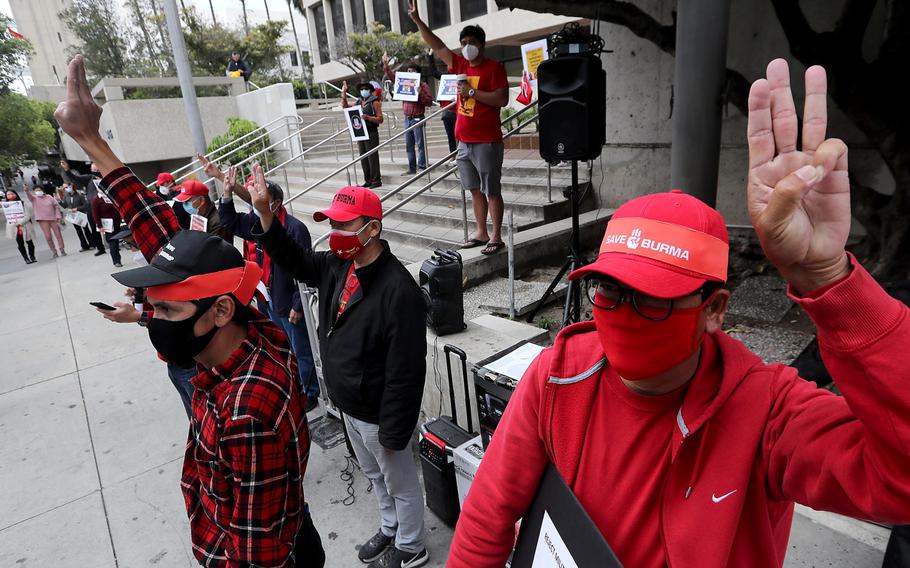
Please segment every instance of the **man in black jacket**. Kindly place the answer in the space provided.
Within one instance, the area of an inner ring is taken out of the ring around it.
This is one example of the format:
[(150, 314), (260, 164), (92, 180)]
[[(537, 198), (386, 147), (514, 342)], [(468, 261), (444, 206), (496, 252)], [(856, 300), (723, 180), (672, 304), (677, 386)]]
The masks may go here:
[[(60, 164), (62, 171), (62, 177), (74, 186), (75, 189), (83, 189), (87, 203), (91, 204), (96, 195), (101, 178), (101, 174), (94, 162), (91, 163), (91, 174), (83, 174), (71, 168), (66, 160), (61, 160)], [(97, 248), (96, 256), (104, 255), (106, 252), (103, 235), (96, 228), (96, 224), (91, 211), (90, 207), (85, 212), (88, 218), (89, 223), (86, 229), (90, 235), (88, 239), (89, 243)]]
[(229, 77), (233, 73), (239, 72), (245, 81), (249, 82), (252, 71), (249, 64), (242, 59), (240, 52), (235, 50), (232, 54), (231, 58), (228, 62), (226, 68), (226, 73)]
[(380, 240), (382, 208), (377, 194), (364, 187), (345, 187), (336, 192), (331, 208), (314, 214), (315, 221), (331, 220), (330, 252), (315, 252), (299, 246), (286, 232), (269, 207), (270, 198), (261, 167), (255, 164), (250, 195), (261, 221), (251, 231), (275, 263), (284, 266), (294, 277), (319, 290), (319, 329), (320, 351), (329, 396), (345, 414), (345, 424), (356, 456), (365, 475), (372, 481), (379, 501), (381, 529), (361, 547), (358, 557), (372, 568), (383, 566), (410, 568), (425, 565), (429, 558), (425, 547), (424, 504), (410, 443), (418, 419), (424, 386), (426, 347), (426, 310), (422, 295), (412, 276), (390, 251), (387, 243)]

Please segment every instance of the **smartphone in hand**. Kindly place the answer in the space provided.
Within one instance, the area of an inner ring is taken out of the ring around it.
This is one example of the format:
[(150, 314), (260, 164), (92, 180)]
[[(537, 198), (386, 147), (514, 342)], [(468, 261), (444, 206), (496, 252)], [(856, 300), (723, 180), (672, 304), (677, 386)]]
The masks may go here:
[(90, 304), (91, 305), (102, 310), (108, 311), (112, 311), (116, 310), (116, 308), (105, 303), (101, 302), (89, 302)]

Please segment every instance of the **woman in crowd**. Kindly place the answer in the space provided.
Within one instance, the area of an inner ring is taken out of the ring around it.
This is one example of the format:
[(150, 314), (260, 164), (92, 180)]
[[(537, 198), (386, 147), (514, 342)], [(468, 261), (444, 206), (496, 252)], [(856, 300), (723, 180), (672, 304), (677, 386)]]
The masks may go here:
[(62, 211), (57, 199), (53, 196), (45, 194), (44, 190), (38, 185), (34, 190), (26, 188), (26, 193), (34, 209), (34, 217), (41, 228), (54, 258), (59, 256), (52, 237), (55, 236), (59, 245), (60, 255), (66, 256), (65, 246), (60, 227), (62, 220)]
[[(88, 216), (90, 207), (88, 200), (85, 195), (70, 184), (65, 184), (58, 194), (58, 200), (62, 208), (72, 213), (80, 212)], [(91, 251), (92, 233), (88, 226), (84, 227), (74, 222), (73, 225), (81, 244), (80, 252)]]
[[(92, 215), (102, 239), (106, 239), (109, 245), (110, 254), (114, 267), (122, 267), (120, 250), (119, 249), (119, 240), (110, 238), (120, 232), (121, 218), (120, 213), (107, 197), (100, 190), (91, 201), (91, 207)], [(105, 227), (105, 221), (110, 219), (110, 223), (107, 223), (108, 227)]]
[(34, 233), (34, 225), (32, 221), (34, 215), (30, 204), (22, 201), (19, 195), (16, 191), (10, 189), (6, 191), (6, 201), (21, 201), (24, 212), (24, 216), (21, 220), (14, 224), (7, 223), (6, 228), (6, 233), (7, 237), (16, 241), (19, 250), (26, 264), (31, 264), (36, 262), (35, 255), (35, 247), (33, 239)]

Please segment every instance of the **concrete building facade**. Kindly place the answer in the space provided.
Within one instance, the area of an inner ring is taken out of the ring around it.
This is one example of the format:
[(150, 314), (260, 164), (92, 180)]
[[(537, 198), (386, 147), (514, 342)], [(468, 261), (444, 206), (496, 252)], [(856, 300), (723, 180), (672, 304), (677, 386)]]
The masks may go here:
[(66, 53), (67, 48), (75, 43), (75, 39), (60, 18), (58, 13), (72, 6), (71, 0), (8, 0), (19, 31), (32, 42), (35, 52), (28, 60), (34, 85), (39, 86), (63, 85), (69, 60)]

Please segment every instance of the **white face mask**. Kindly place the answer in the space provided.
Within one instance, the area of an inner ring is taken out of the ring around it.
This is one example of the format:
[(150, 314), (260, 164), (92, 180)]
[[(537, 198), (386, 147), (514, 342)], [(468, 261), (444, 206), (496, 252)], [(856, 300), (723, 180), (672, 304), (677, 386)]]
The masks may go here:
[(464, 46), (462, 51), (463, 55), (467, 60), (472, 61), (478, 57), (480, 49), (472, 44), (468, 44)]
[(171, 190), (169, 188), (165, 187), (161, 186), (163, 187), (159, 187), (159, 192), (164, 196), (168, 196), (171, 194)]
[(73, 193), (73, 189), (70, 187), (66, 187), (65, 190), (65, 192), (69, 194)]
[(42, 190), (37, 190), (34, 192), (36, 196), (40, 197), (45, 195), (45, 192)]
[(371, 94), (371, 91), (367, 90), (361, 90), (360, 93), (362, 98), (366, 99), (367, 97), (368, 99)]

